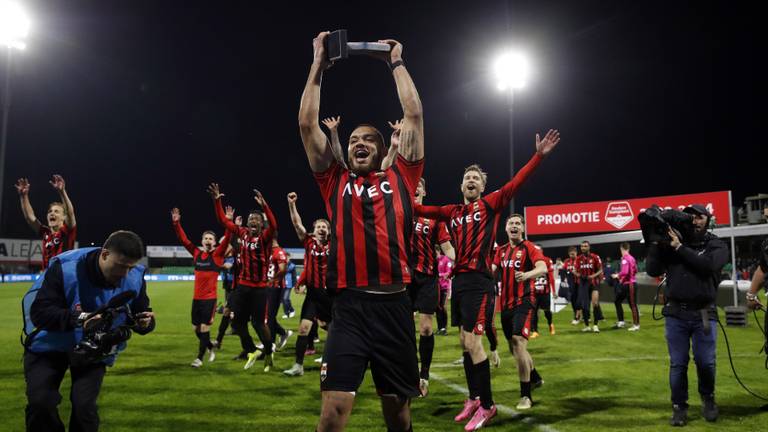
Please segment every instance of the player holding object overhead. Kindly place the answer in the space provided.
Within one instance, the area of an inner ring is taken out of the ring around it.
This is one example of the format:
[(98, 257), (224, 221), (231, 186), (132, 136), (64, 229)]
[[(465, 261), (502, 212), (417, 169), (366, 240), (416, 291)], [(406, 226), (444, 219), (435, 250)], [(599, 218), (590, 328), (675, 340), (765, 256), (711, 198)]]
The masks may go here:
[(411, 430), (409, 399), (419, 395), (419, 377), (413, 318), (405, 287), (411, 280), (411, 270), (408, 264), (413, 216), (413, 196), (422, 173), (424, 152), (422, 106), (414, 84), (402, 60), (402, 44), (393, 40), (380, 41), (390, 45), (391, 50), (378, 56), (391, 67), (404, 115), (397, 158), (390, 168), (380, 172), (382, 159), (386, 151), (383, 136), (374, 126), (360, 125), (353, 130), (348, 143), (348, 170), (335, 160), (328, 139), (319, 127), (320, 87), (323, 72), (330, 66), (323, 42), (329, 33), (323, 32), (313, 41), (314, 59), (302, 97), (299, 115), (300, 132), (311, 168), (320, 187), (331, 225), (331, 234), (327, 281), (328, 289), (335, 292), (333, 326), (328, 336), (321, 372), (322, 408), (318, 431), (324, 432), (344, 429), (354, 403), (354, 394), (362, 381), (368, 362), (382, 403), (382, 410), (388, 429), (399, 431)]

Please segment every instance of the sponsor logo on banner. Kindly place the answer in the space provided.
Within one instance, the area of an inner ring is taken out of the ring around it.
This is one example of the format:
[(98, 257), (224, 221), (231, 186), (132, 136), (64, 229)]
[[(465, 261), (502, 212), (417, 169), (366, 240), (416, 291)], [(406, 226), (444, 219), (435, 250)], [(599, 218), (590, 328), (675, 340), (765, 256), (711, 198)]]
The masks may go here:
[(42, 263), (42, 243), (39, 238), (34, 240), (24, 239), (14, 239), (0, 238), (0, 262), (8, 263), (31, 264), (38, 264)]
[(726, 191), (703, 193), (607, 201), (525, 207), (525, 215), (527, 223), (526, 230), (528, 235), (559, 234), (571, 234), (595, 232), (613, 232), (641, 229), (636, 216), (654, 204), (664, 209), (676, 209), (681, 210), (692, 204), (702, 204), (712, 213), (718, 225), (728, 225), (730, 221), (730, 193)]
[(618, 229), (621, 229), (632, 221), (634, 217), (630, 204), (624, 200), (620, 202), (612, 202), (608, 204), (604, 218), (606, 222)]

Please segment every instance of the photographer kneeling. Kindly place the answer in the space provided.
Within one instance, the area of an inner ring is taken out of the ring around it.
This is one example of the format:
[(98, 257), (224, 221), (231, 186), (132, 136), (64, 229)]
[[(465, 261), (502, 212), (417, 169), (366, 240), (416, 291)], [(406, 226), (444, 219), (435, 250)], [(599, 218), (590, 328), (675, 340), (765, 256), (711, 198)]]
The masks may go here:
[(145, 267), (137, 264), (143, 255), (143, 244), (138, 235), (129, 231), (113, 232), (101, 248), (88, 248), (73, 250), (57, 256), (24, 298), (25, 330), (27, 337), (25, 341), (24, 369), (27, 388), (26, 425), (27, 431), (65, 431), (57, 409), (61, 399), (59, 387), (68, 368), (72, 382), (70, 397), (72, 404), (69, 431), (98, 431), (99, 421), (96, 402), (107, 366), (112, 366), (118, 353), (124, 349), (132, 330), (140, 334), (150, 333), (155, 327), (154, 315), (150, 309), (144, 279)]
[(662, 211), (654, 206), (639, 217), (648, 248), (646, 267), (648, 275), (657, 277), (666, 273), (665, 304), (662, 313), (666, 317), (665, 332), (670, 358), (670, 383), (674, 413), (669, 423), (674, 426), (684, 426), (687, 422), (688, 381), (687, 374), (690, 347), (692, 346), (698, 379), (698, 389), (702, 399), (702, 415), (709, 422), (715, 421), (719, 414), (714, 399), (715, 388), (716, 332), (717, 309), (715, 305), (721, 270), (728, 260), (728, 250), (725, 243), (707, 230), (712, 215), (703, 205), (695, 204), (681, 211), (671, 210)]

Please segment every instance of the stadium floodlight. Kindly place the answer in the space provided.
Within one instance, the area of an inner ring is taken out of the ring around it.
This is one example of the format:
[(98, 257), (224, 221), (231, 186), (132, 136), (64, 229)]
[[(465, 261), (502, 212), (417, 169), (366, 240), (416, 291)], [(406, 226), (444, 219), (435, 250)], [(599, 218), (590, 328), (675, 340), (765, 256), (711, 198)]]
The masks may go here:
[[(514, 97), (515, 90), (523, 88), (528, 82), (530, 71), (530, 67), (528, 59), (522, 52), (514, 50), (507, 50), (498, 56), (493, 65), (493, 71), (495, 75), (497, 88), (501, 91), (506, 93), (508, 97), (509, 125), (510, 171), (510, 175), (514, 175)], [(515, 214), (515, 201), (513, 197), (510, 201), (510, 212)]]
[(0, 0), (0, 44), (12, 48), (23, 50), (27, 47), (25, 40), (29, 32), (30, 24), (28, 16), (22, 7), (16, 2), (8, 0)]
[(494, 64), (494, 70), (497, 80), (497, 86), (499, 90), (504, 91), (508, 90), (512, 91), (524, 87), (527, 83), (530, 71), (529, 61), (524, 54), (514, 51), (509, 51), (500, 55), (496, 60)]

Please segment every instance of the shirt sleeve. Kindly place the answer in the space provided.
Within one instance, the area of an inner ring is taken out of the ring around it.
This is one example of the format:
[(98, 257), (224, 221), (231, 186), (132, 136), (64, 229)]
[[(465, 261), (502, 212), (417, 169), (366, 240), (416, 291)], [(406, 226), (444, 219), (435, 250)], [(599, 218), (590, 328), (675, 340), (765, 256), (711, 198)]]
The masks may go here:
[(232, 231), (226, 229), (224, 236), (220, 244), (216, 248), (213, 253), (214, 259), (215, 264), (220, 267), (223, 265), (226, 260), (224, 256), (229, 246), (231, 241)]
[(534, 265), (535, 267), (536, 262), (541, 261), (546, 261), (545, 257), (540, 249), (531, 244), (527, 247), (530, 259), (530, 260)]
[(446, 224), (442, 222), (438, 222), (437, 227), (438, 231), (438, 235), (437, 239), (438, 244), (442, 244), (446, 242), (450, 242), (451, 241), (451, 237), (449, 232), (448, 231)]
[(72, 227), (67, 227), (68, 231), (66, 241), (66, 246), (67, 250), (71, 250), (74, 249), (76, 241), (77, 235), (77, 225), (76, 225)]
[(424, 159), (412, 162), (405, 159), (402, 155), (398, 153), (395, 161), (395, 165), (403, 178), (409, 193), (409, 196), (413, 197), (415, 193), (423, 172), (424, 164)]
[(415, 204), (414, 208), (414, 212), (416, 216), (418, 216), (437, 220), (442, 222), (446, 222), (450, 221), (453, 209), (458, 206), (453, 205), (439, 206), (426, 206), (419, 204)]
[(519, 171), (515, 175), (511, 180), (499, 189), (484, 197), (485, 201), (496, 211), (500, 211), (508, 206), (512, 198), (518, 190), (544, 159), (536, 152), (526, 165)]
[(173, 228), (178, 240), (187, 251), (194, 257), (197, 249), (194, 245), (188, 238), (179, 221), (172, 223)]
[(500, 247), (495, 249), (492, 265), (495, 265), (497, 268), (501, 266), (501, 252), (503, 248)]
[(343, 169), (339, 163), (334, 160), (328, 169), (323, 172), (317, 173), (312, 173), (320, 189), (321, 194), (324, 200), (329, 200), (335, 192), (333, 188), (337, 181), (341, 176)]
[(226, 217), (220, 197), (214, 200), (214, 205), (216, 217), (221, 226), (228, 230), (239, 232), (239, 227), (232, 221), (226, 218)]

